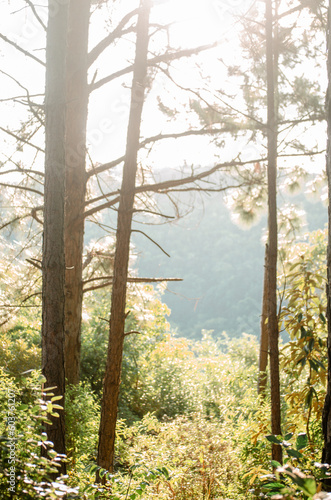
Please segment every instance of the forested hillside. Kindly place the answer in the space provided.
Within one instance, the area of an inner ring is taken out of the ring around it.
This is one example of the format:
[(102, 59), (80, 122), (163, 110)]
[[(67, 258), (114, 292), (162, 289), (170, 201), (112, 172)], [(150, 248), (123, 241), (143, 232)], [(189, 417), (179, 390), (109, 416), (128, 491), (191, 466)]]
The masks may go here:
[[(217, 338), (224, 330), (230, 337), (239, 336), (244, 332), (259, 336), (262, 301), (264, 250), (264, 242), (266, 231), (266, 219), (264, 215), (253, 227), (233, 224), (231, 214), (220, 196), (213, 195), (197, 202), (192, 212), (177, 222), (160, 225), (149, 226), (144, 230), (170, 254), (170, 259), (157, 247), (141, 235), (134, 235), (133, 239), (138, 253), (138, 259), (135, 266), (141, 276), (152, 277), (163, 276), (184, 278), (182, 283), (168, 283), (163, 299), (171, 310), (169, 321), (179, 334), (189, 338), (199, 338), (202, 330), (213, 330)], [(302, 232), (323, 229), (327, 221), (327, 208), (320, 202), (313, 202), (302, 195), (287, 196), (285, 201), (296, 205), (305, 211), (306, 225), (302, 228)]]

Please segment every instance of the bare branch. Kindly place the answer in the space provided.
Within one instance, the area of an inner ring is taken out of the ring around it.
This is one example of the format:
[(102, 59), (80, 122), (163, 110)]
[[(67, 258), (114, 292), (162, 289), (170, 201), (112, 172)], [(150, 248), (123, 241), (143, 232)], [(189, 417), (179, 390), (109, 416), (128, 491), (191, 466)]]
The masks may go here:
[(162, 213), (150, 210), (146, 208), (147, 209), (134, 209), (133, 212), (136, 213), (147, 213), (153, 215), (159, 216), (163, 218), (170, 219), (174, 219), (177, 217), (167, 215)]
[(17, 167), (16, 169), (12, 169), (4, 171), (0, 171), (0, 175), (4, 175), (12, 173), (19, 173), (17, 172), (23, 173), (29, 175), (29, 174), (33, 174), (37, 175), (44, 176), (44, 173), (39, 171), (33, 170), (28, 170), (21, 167), (15, 162), (11, 159), (7, 157), (8, 161), (10, 161), (14, 163)]
[[(194, 95), (200, 100), (206, 104), (208, 108), (218, 113), (220, 112), (205, 99), (201, 96), (199, 92), (191, 88), (185, 87), (176, 82), (167, 69), (167, 70), (160, 68), (163, 72), (176, 87), (186, 92), (192, 93)], [(228, 103), (223, 99), (217, 95), (216, 98), (221, 102), (230, 109), (254, 122), (259, 129), (263, 130), (267, 128), (266, 124), (265, 124), (252, 116), (239, 110)]]
[(30, 7), (34, 15), (38, 21), (45, 31), (47, 31), (46, 25), (44, 23), (37, 12), (35, 7), (31, 1), (32, 0), (25, 0), (25, 1)]
[(96, 213), (100, 210), (102, 210), (106, 208), (109, 208), (114, 205), (118, 203), (120, 198), (118, 195), (117, 197), (112, 200), (111, 200), (104, 204), (97, 207), (93, 207), (93, 208), (85, 212), (84, 213), (84, 218), (86, 218)]
[[(157, 65), (163, 62), (167, 63), (184, 57), (188, 57), (199, 53), (202, 51), (208, 50), (217, 46), (217, 43), (202, 46), (192, 49), (188, 49), (180, 50), (176, 52), (167, 52), (163, 54), (147, 60), (148, 67)], [(90, 92), (95, 90), (115, 79), (125, 75), (133, 71), (133, 65), (131, 65), (110, 75), (94, 83), (89, 85)]]
[(43, 153), (44, 153), (44, 150), (38, 146), (25, 139), (6, 129), (0, 126), (0, 130), (15, 138), (17, 141), (22, 142), (30, 146)]
[(19, 216), (11, 220), (6, 223), (5, 223), (1, 226), (0, 227), (0, 231), (5, 228), (14, 223), (26, 217), (27, 216), (23, 217)]
[(98, 167), (94, 167), (86, 173), (88, 178), (92, 176), (92, 175), (96, 175), (110, 169), (115, 167), (121, 163), (125, 160), (125, 154), (117, 159), (112, 161), (105, 164), (99, 165)]
[(143, 332), (135, 331), (131, 331), (124, 333), (124, 337), (125, 337), (132, 334), (143, 334)]
[(40, 207), (36, 207), (31, 210), (31, 215), (38, 223), (43, 224), (43, 221), (38, 217), (37, 212), (39, 211), (43, 211), (43, 207), (41, 205)]
[[(145, 139), (140, 143), (139, 148), (140, 149), (151, 143), (167, 139), (175, 139), (184, 137), (206, 135), (216, 135), (219, 133), (224, 133), (232, 131), (236, 127), (243, 129), (244, 128), (249, 128), (249, 126), (244, 126), (237, 124), (232, 124), (228, 123), (225, 127), (216, 129), (217, 128), (205, 128), (194, 130), (188, 130), (183, 132), (168, 134), (159, 134)], [(101, 173), (117, 166), (126, 159), (124, 155), (113, 161), (98, 166), (94, 168), (87, 172), (88, 177)], [(97, 198), (86, 203), (90, 204), (97, 201), (103, 198)]]
[[(180, 278), (137, 278), (129, 277), (127, 280), (128, 283), (150, 283), (173, 282), (180, 282), (184, 280)], [(83, 284), (89, 283), (95, 281), (108, 280), (103, 283), (86, 288), (83, 289), (83, 293), (103, 288), (112, 285), (113, 281), (113, 276), (105, 276), (101, 277), (93, 278), (83, 281)]]
[[(211, 175), (221, 169), (237, 166), (243, 166), (249, 164), (266, 161), (266, 158), (261, 158), (257, 159), (244, 161), (235, 161), (217, 164), (213, 167), (197, 174), (182, 178), (165, 181), (158, 183), (136, 186), (135, 193), (150, 192), (167, 192), (174, 188), (201, 180)], [(84, 218), (88, 217), (100, 211), (115, 205), (119, 200), (119, 190), (112, 193), (108, 193), (106, 197), (116, 196), (115, 198), (101, 205), (92, 208), (84, 213)], [(91, 204), (97, 200), (97, 198), (86, 203)]]
[(158, 247), (164, 254), (170, 258), (170, 255), (154, 240), (144, 232), (140, 230), (132, 229), (131, 232), (139, 233), (143, 235)]
[(16, 185), (4, 183), (0, 183), (0, 186), (7, 187), (15, 189), (18, 189), (35, 193), (41, 196), (44, 196), (42, 192), (33, 188), (28, 187), (26, 186)]
[(135, 9), (123, 17), (123, 18), (119, 23), (117, 27), (106, 37), (102, 40), (92, 49), (88, 55), (88, 67), (90, 67), (104, 50), (116, 39), (127, 33), (133, 32), (137, 29), (134, 27), (130, 27), (125, 30), (123, 29), (133, 16), (134, 16), (138, 13), (139, 9)]
[(11, 40), (10, 41), (7, 37), (0, 33), (0, 38), (4, 40), (7, 43), (11, 45), (21, 52), (25, 55), (31, 58), (40, 64), (44, 66), (46, 66), (45, 62), (35, 56), (24, 49)]
[[(168, 282), (166, 281), (172, 282), (183, 281), (183, 279), (181, 278), (156, 278), (134, 277), (128, 277), (127, 282), (130, 283), (153, 283)], [(86, 284), (91, 282), (105, 280), (110, 281), (114, 278), (112, 277), (114, 276), (111, 275), (107, 276), (97, 277), (86, 279), (88, 280), (83, 280), (83, 284)]]
[(35, 261), (35, 259), (28, 259), (27, 257), (26, 261), (31, 264), (35, 267), (40, 270), (42, 270), (42, 266), (39, 263), (39, 261)]
[[(20, 96), (15, 96), (7, 98), (1, 99), (0, 98), (0, 102), (16, 101), (19, 102), (18, 99), (22, 99), (26, 97), (24, 94), (24, 96), (18, 95)], [(41, 97), (45, 94), (33, 94), (29, 97)], [(22, 102), (21, 104), (23, 104)]]
[(250, 127), (246, 125), (231, 123), (227, 123), (225, 122), (222, 128), (203, 127), (202, 129), (192, 130), (188, 130), (183, 132), (175, 133), (164, 134), (160, 134), (147, 138), (141, 142), (139, 147), (142, 148), (147, 145), (153, 142), (156, 142), (167, 139), (176, 139), (180, 138), (193, 136), (214, 135), (225, 133), (233, 132), (235, 130), (249, 129)]

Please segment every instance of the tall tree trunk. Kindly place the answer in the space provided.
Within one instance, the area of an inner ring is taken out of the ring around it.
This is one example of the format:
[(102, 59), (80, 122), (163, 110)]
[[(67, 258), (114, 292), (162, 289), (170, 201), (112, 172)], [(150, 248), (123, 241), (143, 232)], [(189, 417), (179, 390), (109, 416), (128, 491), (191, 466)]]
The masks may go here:
[[(281, 434), (281, 417), (280, 394), (279, 367), (279, 339), (277, 305), (277, 264), (278, 242), (277, 213), (277, 124), (275, 97), (274, 47), (273, 26), (273, 4), (272, 0), (266, 0), (266, 48), (267, 70), (267, 95), (268, 117), (268, 228), (269, 232), (268, 255), (268, 331), (269, 341), (270, 363), (271, 405), (271, 433), (277, 435)], [(272, 444), (272, 459), (282, 462), (282, 451), (280, 445)]]
[(86, 190), (86, 130), (88, 110), (88, 94), (87, 77), (88, 65), (87, 61), (90, 0), (70, 0), (67, 46), (67, 87), (66, 140), (66, 186), (65, 209), (65, 258), (66, 262), (65, 285), (66, 296), (65, 307), (65, 373), (68, 384), (78, 384), (79, 380), (81, 337), (81, 321), (83, 296), (82, 289), (82, 261), (84, 237), (84, 220), (83, 215)]
[(103, 393), (97, 462), (100, 467), (109, 470), (113, 469), (115, 433), (120, 382), (123, 346), (125, 334), (125, 318), (126, 294), (132, 218), (134, 205), (134, 196), (141, 121), (147, 72), (147, 62), (149, 35), (149, 18), (151, 6), (151, 0), (141, 0), (137, 24), (136, 54), (135, 59), (132, 85), (130, 114), (128, 127), (126, 153), (123, 171), (123, 176), (118, 213), (115, 256), (114, 261), (114, 272), (111, 301), (111, 309), (108, 352), (105, 376), (103, 386)]
[(268, 245), (266, 245), (265, 250), (264, 278), (263, 289), (262, 309), (261, 322), (261, 333), (260, 344), (259, 365), (258, 388), (258, 394), (265, 398), (266, 394), (267, 378), (267, 373), (266, 373), (268, 362), (268, 325), (267, 321), (268, 317)]
[[(328, 375), (327, 388), (322, 420), (323, 426), (324, 445), (321, 462), (331, 464), (331, 294), (331, 209), (331, 1), (329, 2), (327, 38), (328, 56), (328, 63), (327, 67), (328, 73), (328, 89), (326, 99), (326, 108), (328, 131), (327, 145), (326, 166), (328, 181), (329, 204), (328, 211), (328, 240), (327, 263), (327, 312), (328, 334), (327, 346), (328, 358)], [(327, 480), (328, 486), (331, 487), (331, 481)]]
[[(66, 88), (65, 67), (68, 3), (56, 4), (57, 9), (52, 9), (54, 1), (50, 0), (47, 34), (46, 63), (45, 116), (45, 187), (44, 210), (43, 263), (42, 314), (42, 369), (46, 380), (45, 387), (56, 387), (53, 392), (64, 397), (65, 387), (64, 364), (64, 311), (65, 293), (64, 289), (65, 273), (64, 232), (65, 163), (65, 138)], [(47, 425), (48, 439), (53, 442), (55, 451), (65, 454), (65, 436), (64, 411), (59, 411), (59, 418), (50, 416), (51, 425)], [(61, 473), (65, 471), (65, 464), (62, 465)]]

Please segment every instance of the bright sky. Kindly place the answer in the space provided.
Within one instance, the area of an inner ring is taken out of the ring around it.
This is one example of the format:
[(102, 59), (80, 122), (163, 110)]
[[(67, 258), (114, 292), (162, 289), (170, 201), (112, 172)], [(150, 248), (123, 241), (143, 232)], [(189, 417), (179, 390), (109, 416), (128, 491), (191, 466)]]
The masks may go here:
[[(186, 59), (173, 63), (172, 74), (181, 85), (195, 89), (206, 87), (218, 89), (224, 86), (228, 78), (226, 68), (216, 60), (221, 56), (234, 64), (241, 64), (238, 35), (239, 25), (236, 16), (241, 13), (250, 13), (250, 7), (260, 0), (154, 0), (155, 7), (152, 14), (152, 22), (165, 23), (175, 22), (170, 31), (171, 46), (186, 48), (219, 41), (219, 47), (199, 57), (200, 71), (195, 67), (192, 60)], [(88, 129), (89, 150), (94, 162), (106, 162), (124, 154), (127, 120), (129, 108), (129, 90), (131, 75), (124, 79), (108, 84), (91, 95)], [(186, 117), (181, 101), (184, 96), (175, 86), (170, 85), (166, 77), (161, 75), (155, 80), (145, 105), (143, 133), (146, 137), (163, 132), (179, 131), (200, 126), (197, 119)], [(23, 0), (0, 0), (0, 32), (37, 57), (44, 60), (45, 33)], [(207, 139), (195, 138), (182, 141), (173, 141), (155, 146), (145, 159), (155, 168), (193, 164), (210, 165), (215, 159), (215, 148), (208, 146)], [(21, 54), (0, 39), (1, 70), (11, 75), (33, 94), (43, 93), (44, 88), (44, 67)], [(90, 46), (94, 46), (109, 30), (109, 19), (114, 26), (126, 13), (137, 6), (137, 0), (127, 0), (123, 2), (114, 2), (95, 11), (91, 19)], [(98, 69), (97, 79), (125, 66), (132, 61), (134, 54), (134, 38), (129, 35), (112, 49), (107, 51), (90, 70), (90, 81), (96, 68)], [(25, 115), (21, 105), (3, 101), (0, 105), (0, 127), (16, 128)], [(0, 72), (1, 99), (25, 94), (24, 90), (12, 79)], [(177, 124), (155, 111), (158, 96), (167, 104), (178, 108)], [(253, 144), (247, 145), (239, 140), (235, 146), (247, 158), (252, 158), (260, 153)], [(39, 14), (45, 24), (47, 19), (47, 0), (40, 0), (37, 7)], [(0, 149), (11, 155), (14, 143), (2, 134), (1, 138), (10, 142)], [(35, 152), (29, 148), (24, 147), (24, 162), (31, 162)], [(160, 52), (162, 44), (166, 44), (166, 37), (161, 38), (150, 48)], [(210, 76), (210, 84), (203, 82), (206, 76)], [(34, 140), (43, 140), (40, 133)], [(42, 98), (35, 97), (36, 102), (42, 102)], [(19, 158), (23, 160), (23, 153), (18, 153)]]

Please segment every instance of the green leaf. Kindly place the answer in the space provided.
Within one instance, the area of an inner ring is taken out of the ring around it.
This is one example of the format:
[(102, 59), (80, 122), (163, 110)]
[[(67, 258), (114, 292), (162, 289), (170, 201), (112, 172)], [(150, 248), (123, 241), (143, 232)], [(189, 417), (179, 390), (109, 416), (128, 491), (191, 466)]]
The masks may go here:
[(278, 490), (283, 488), (285, 486), (281, 483), (277, 482), (274, 482), (270, 483), (263, 485), (263, 489), (274, 490)]
[(294, 433), (292, 432), (288, 433), (287, 433), (284, 438), (285, 442), (286, 441), (290, 440), (293, 436)]
[(281, 444), (282, 442), (282, 440), (281, 440), (274, 435), (269, 435), (265, 436), (266, 438), (269, 442), (277, 444)]
[(281, 465), (278, 461), (274, 460), (270, 460), (272, 461), (270, 462), (272, 466), (272, 467), (276, 468), (281, 467)]
[(324, 313), (320, 313), (319, 316), (319, 317), (324, 325), (325, 323), (326, 325), (326, 319), (324, 315), (322, 314)]
[(302, 489), (305, 494), (309, 496), (312, 496), (316, 494), (317, 489), (315, 480), (312, 478), (305, 478), (303, 482)]
[(99, 466), (95, 464), (92, 464), (91, 466), (87, 468), (88, 472), (92, 474), (96, 472), (97, 469), (98, 471), (99, 467)]
[(309, 364), (312, 369), (316, 372), (318, 372), (319, 367), (317, 363), (312, 359), (308, 359)]
[(305, 328), (303, 326), (300, 328), (301, 332), (301, 339), (306, 337), (307, 336), (307, 332)]
[(312, 352), (312, 351), (314, 347), (315, 341), (313, 337), (309, 340), (308, 347), (310, 352)]
[(63, 396), (61, 395), (59, 396), (55, 396), (51, 398), (51, 401), (52, 403), (59, 400), (63, 399)]
[(296, 440), (296, 448), (298, 451), (304, 448), (308, 445), (308, 438), (306, 433), (299, 433)]
[(315, 358), (313, 358), (313, 360), (318, 366), (324, 370), (326, 370), (326, 369), (323, 363), (319, 360)]
[(306, 363), (307, 359), (305, 356), (301, 358), (297, 361), (297, 365), (300, 364), (301, 364), (302, 367), (304, 367)]
[(289, 456), (299, 459), (303, 457), (302, 453), (292, 448), (290, 448), (286, 449), (286, 450)]
[(23, 411), (25, 410), (30, 406), (26, 404), (22, 404), (16, 408), (18, 411)]

